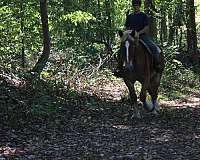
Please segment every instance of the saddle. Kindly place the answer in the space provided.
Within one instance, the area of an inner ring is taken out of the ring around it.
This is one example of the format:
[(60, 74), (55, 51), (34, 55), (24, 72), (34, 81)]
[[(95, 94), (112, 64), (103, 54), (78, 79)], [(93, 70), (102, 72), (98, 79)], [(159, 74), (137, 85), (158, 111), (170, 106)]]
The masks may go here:
[[(140, 43), (145, 47), (143, 48), (147, 49), (147, 50), (152, 56), (154, 54), (147, 44), (141, 39), (139, 39), (139, 43)], [(158, 53), (161, 53), (161, 49), (157, 46), (156, 46)]]
[(159, 48), (156, 44), (157, 53), (158, 53), (160, 54), (156, 54), (152, 52), (152, 51), (146, 43), (141, 39), (139, 39), (139, 43), (143, 45), (143, 46), (153, 58), (154, 67), (157, 72), (162, 72), (164, 68), (163, 67), (161, 64), (161, 58), (160, 60), (161, 56), (160, 58), (161, 51), (160, 46)]

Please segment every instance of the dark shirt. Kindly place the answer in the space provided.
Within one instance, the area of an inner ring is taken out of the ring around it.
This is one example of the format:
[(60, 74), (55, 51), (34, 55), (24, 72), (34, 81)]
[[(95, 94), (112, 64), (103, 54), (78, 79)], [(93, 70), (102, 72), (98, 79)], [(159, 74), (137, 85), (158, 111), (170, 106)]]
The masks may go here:
[(140, 13), (133, 13), (128, 15), (126, 19), (125, 26), (127, 28), (132, 30), (136, 30), (138, 32), (144, 28), (145, 26), (149, 25), (149, 20), (146, 14), (142, 12), (138, 12)]

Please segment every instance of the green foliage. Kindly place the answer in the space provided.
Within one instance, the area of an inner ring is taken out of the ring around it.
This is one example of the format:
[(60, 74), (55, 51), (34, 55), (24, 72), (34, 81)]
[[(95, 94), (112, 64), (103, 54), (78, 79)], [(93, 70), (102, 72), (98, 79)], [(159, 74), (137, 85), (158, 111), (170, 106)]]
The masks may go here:
[(194, 89), (198, 89), (200, 86), (200, 79), (199, 75), (198, 75), (192, 71), (192, 68), (185, 68), (181, 62), (177, 60), (176, 61), (176, 56), (175, 47), (169, 47), (164, 49), (165, 53), (166, 65), (161, 83), (162, 89), (162, 94), (169, 98), (174, 99), (179, 98), (182, 96), (186, 95), (190, 90)]
[(87, 24), (90, 20), (96, 20), (96, 18), (89, 13), (81, 11), (75, 11), (75, 12), (67, 14), (68, 15), (63, 15), (64, 20), (70, 20), (76, 27), (78, 23), (83, 23)]
[[(11, 3), (6, 3), (6, 1), (4, 1), (4, 6), (3, 4), (0, 8), (0, 28), (1, 34), (0, 38), (1, 44), (0, 42), (1, 61), (1, 65), (7, 64), (11, 65), (13, 69), (21, 65), (22, 53), (22, 48), (24, 49), (26, 56), (27, 60), (35, 53), (39, 51), (42, 45), (40, 30), (41, 26), (40, 25), (40, 15), (38, 11), (37, 4), (34, 2), (30, 1), (26, 1), (26, 4), (22, 1), (18, 1)], [(28, 63), (35, 63), (30, 61), (29, 61)]]
[(114, 2), (114, 12), (115, 16), (113, 16), (114, 23), (116, 27), (116, 28), (120, 29), (118, 28), (123, 29), (124, 27), (125, 20), (126, 16), (126, 12), (127, 13), (129, 9), (130, 12), (132, 8), (131, 5), (131, 0), (127, 1), (122, 0), (118, 0)]
[[(122, 0), (98, 1), (87, 1), (83, 0), (77, 1), (61, 1), (55, 0), (48, 2), (49, 27), (51, 38), (51, 54), (47, 65), (41, 75), (42, 78), (53, 81), (57, 84), (67, 84), (71, 81), (78, 81), (83, 77), (89, 81), (97, 82), (91, 77), (101, 68), (109, 68), (107, 64), (114, 63), (112, 58), (107, 58), (109, 57), (106, 46), (112, 44), (113, 44), (113, 51), (116, 52), (118, 48), (119, 42), (117, 38), (117, 29), (123, 29), (126, 16), (128, 10), (132, 11), (131, 0), (126, 1)], [(20, 67), (22, 59), (22, 52), (24, 48), (27, 68), (32, 68), (38, 58), (41, 54), (42, 46), (42, 38), (39, 1), (30, 0), (24, 1), (14, 0), (10, 1), (4, 0), (0, 2), (0, 30), (1, 34), (0, 39), (0, 67), (9, 72), (16, 72)], [(190, 69), (185, 69), (184, 67), (179, 61), (175, 60), (176, 50), (173, 46), (169, 46), (164, 48), (166, 60), (166, 66), (162, 83), (164, 93), (169, 93), (170, 90), (178, 91), (182, 91), (185, 86), (192, 87), (198, 87), (198, 76), (193, 73)], [(173, 13), (179, 0), (155, 0), (155, 6), (158, 11), (156, 15), (159, 23), (162, 16), (158, 10), (163, 6), (168, 17), (167, 20), (168, 30), (173, 20)], [(48, 111), (48, 106), (45, 101), (44, 104), (35, 103), (33, 106), (33, 112), (37, 115), (42, 106), (46, 106)], [(43, 88), (39, 81), (33, 79), (33, 87), (38, 90), (42, 88), (45, 91), (48, 87)], [(197, 15), (199, 15), (199, 6), (197, 6)], [(183, 34), (187, 28), (183, 25)], [(32, 76), (28, 74), (26, 76), (30, 78)], [(197, 22), (199, 22), (199, 18), (197, 16)], [(199, 23), (197, 26), (199, 32)], [(110, 71), (105, 74), (111, 74)], [(54, 84), (50, 86), (53, 88)]]

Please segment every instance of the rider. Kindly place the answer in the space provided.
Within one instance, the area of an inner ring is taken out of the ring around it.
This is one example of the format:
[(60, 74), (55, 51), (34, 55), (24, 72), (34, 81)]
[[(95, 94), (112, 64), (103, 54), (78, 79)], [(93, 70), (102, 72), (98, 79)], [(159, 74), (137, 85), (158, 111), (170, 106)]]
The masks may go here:
[[(149, 33), (149, 20), (148, 16), (144, 13), (140, 11), (141, 4), (141, 0), (132, 0), (132, 4), (134, 9), (134, 13), (129, 14), (126, 19), (125, 25), (125, 29), (128, 30), (136, 30), (138, 33), (137, 38), (139, 38), (143, 40), (147, 45), (150, 49), (153, 55), (155, 63), (155, 69), (159, 71), (160, 67), (160, 50), (157, 48), (159, 48), (152, 40), (148, 33)], [(118, 66), (116, 72), (115, 70), (114, 75), (118, 77), (122, 77), (121, 70), (121, 66)]]

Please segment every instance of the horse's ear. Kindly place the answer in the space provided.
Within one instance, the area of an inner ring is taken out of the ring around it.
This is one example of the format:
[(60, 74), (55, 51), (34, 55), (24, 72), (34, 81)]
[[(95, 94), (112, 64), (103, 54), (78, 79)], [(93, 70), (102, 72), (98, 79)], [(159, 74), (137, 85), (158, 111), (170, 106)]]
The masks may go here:
[(119, 30), (118, 33), (121, 38), (123, 35), (123, 31), (121, 30)]
[(129, 34), (133, 37), (135, 37), (135, 30), (132, 30), (131, 34)]

